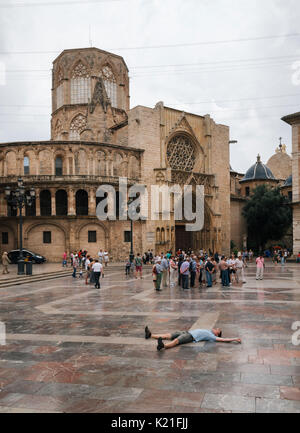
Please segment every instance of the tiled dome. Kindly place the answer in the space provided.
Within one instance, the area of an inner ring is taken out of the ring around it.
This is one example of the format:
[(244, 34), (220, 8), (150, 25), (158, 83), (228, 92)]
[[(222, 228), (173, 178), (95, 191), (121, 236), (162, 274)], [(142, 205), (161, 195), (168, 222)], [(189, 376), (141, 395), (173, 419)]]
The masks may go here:
[(286, 180), (283, 186), (284, 187), (292, 187), (293, 183), (292, 175), (290, 175)]
[(273, 174), (269, 168), (261, 162), (261, 158), (258, 154), (257, 161), (254, 165), (249, 168), (241, 182), (244, 182), (254, 180), (276, 180)]

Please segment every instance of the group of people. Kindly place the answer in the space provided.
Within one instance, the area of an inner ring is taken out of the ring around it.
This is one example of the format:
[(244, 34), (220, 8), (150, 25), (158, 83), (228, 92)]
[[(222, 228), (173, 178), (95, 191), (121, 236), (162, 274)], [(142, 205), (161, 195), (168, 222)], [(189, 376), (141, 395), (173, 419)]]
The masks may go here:
[[(72, 277), (77, 279), (77, 271), (79, 271), (79, 278), (83, 278), (83, 271), (85, 271), (85, 283), (87, 284), (91, 283), (95, 285), (95, 288), (100, 289), (100, 278), (104, 276), (104, 266), (107, 267), (109, 262), (109, 255), (107, 251), (100, 249), (95, 259), (89, 255), (87, 250), (82, 250), (71, 252), (70, 257), (70, 263), (73, 270)], [(63, 254), (62, 266), (67, 268), (67, 253), (66, 250)]]
[(163, 253), (155, 258), (155, 263), (152, 269), (154, 288), (158, 291), (162, 291), (161, 287), (166, 288), (169, 284), (171, 288), (177, 284), (185, 290), (193, 288), (198, 284), (199, 289), (205, 285), (209, 288), (216, 284), (219, 276), (223, 287), (228, 287), (234, 283), (246, 283), (244, 270), (247, 265), (241, 254), (237, 257), (233, 254), (228, 258), (217, 253), (209, 255), (204, 251), (200, 251), (201, 255), (197, 256), (191, 250), (188, 254), (180, 249), (174, 256), (171, 251), (166, 254)]

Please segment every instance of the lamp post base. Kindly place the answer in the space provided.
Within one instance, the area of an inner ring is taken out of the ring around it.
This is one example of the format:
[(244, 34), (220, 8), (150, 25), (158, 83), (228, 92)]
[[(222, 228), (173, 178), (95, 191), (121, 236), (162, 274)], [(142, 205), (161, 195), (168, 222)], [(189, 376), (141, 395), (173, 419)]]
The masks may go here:
[(132, 251), (129, 256), (129, 259), (131, 263), (134, 261), (134, 255)]
[(24, 267), (25, 263), (24, 260), (19, 260), (18, 263), (18, 275), (25, 275)]

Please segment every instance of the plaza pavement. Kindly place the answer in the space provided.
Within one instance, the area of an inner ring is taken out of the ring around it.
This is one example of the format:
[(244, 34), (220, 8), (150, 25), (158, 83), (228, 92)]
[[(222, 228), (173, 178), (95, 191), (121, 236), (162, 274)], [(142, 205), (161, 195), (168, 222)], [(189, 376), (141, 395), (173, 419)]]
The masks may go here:
[[(110, 412), (166, 412), (170, 413), (241, 412), (300, 412), (300, 347), (292, 344), (292, 324), (300, 319), (300, 267), (293, 263), (284, 267), (268, 264), (264, 281), (255, 281), (255, 269), (252, 265), (246, 270), (247, 284), (224, 289), (218, 285), (210, 289), (195, 289), (185, 292), (178, 288), (168, 288), (158, 293), (154, 291), (149, 268), (145, 273), (144, 280), (126, 279), (123, 270), (110, 266), (101, 282), (101, 291), (79, 279), (75, 280), (68, 276), (57, 280), (30, 283), (26, 285), (0, 289), (0, 331), (5, 325), (6, 335), (0, 334), (0, 412)], [(241, 337), (244, 344), (198, 343), (177, 347), (168, 351), (156, 352), (156, 341), (143, 339), (145, 324), (154, 332), (170, 332), (198, 327), (203, 328), (222, 327), (224, 337)]]

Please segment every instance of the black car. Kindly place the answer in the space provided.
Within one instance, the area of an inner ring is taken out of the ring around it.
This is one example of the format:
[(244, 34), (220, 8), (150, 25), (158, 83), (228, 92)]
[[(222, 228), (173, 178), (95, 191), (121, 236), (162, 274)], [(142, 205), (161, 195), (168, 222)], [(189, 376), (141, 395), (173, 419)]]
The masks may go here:
[[(23, 257), (25, 260), (27, 256), (29, 256), (29, 260), (33, 262), (31, 263), (35, 263), (40, 264), (46, 262), (46, 258), (45, 257), (28, 250), (24, 249), (23, 250)], [(20, 251), (19, 249), (17, 250), (13, 250), (8, 253), (8, 256), (11, 262), (11, 263), (16, 264), (18, 263)]]

